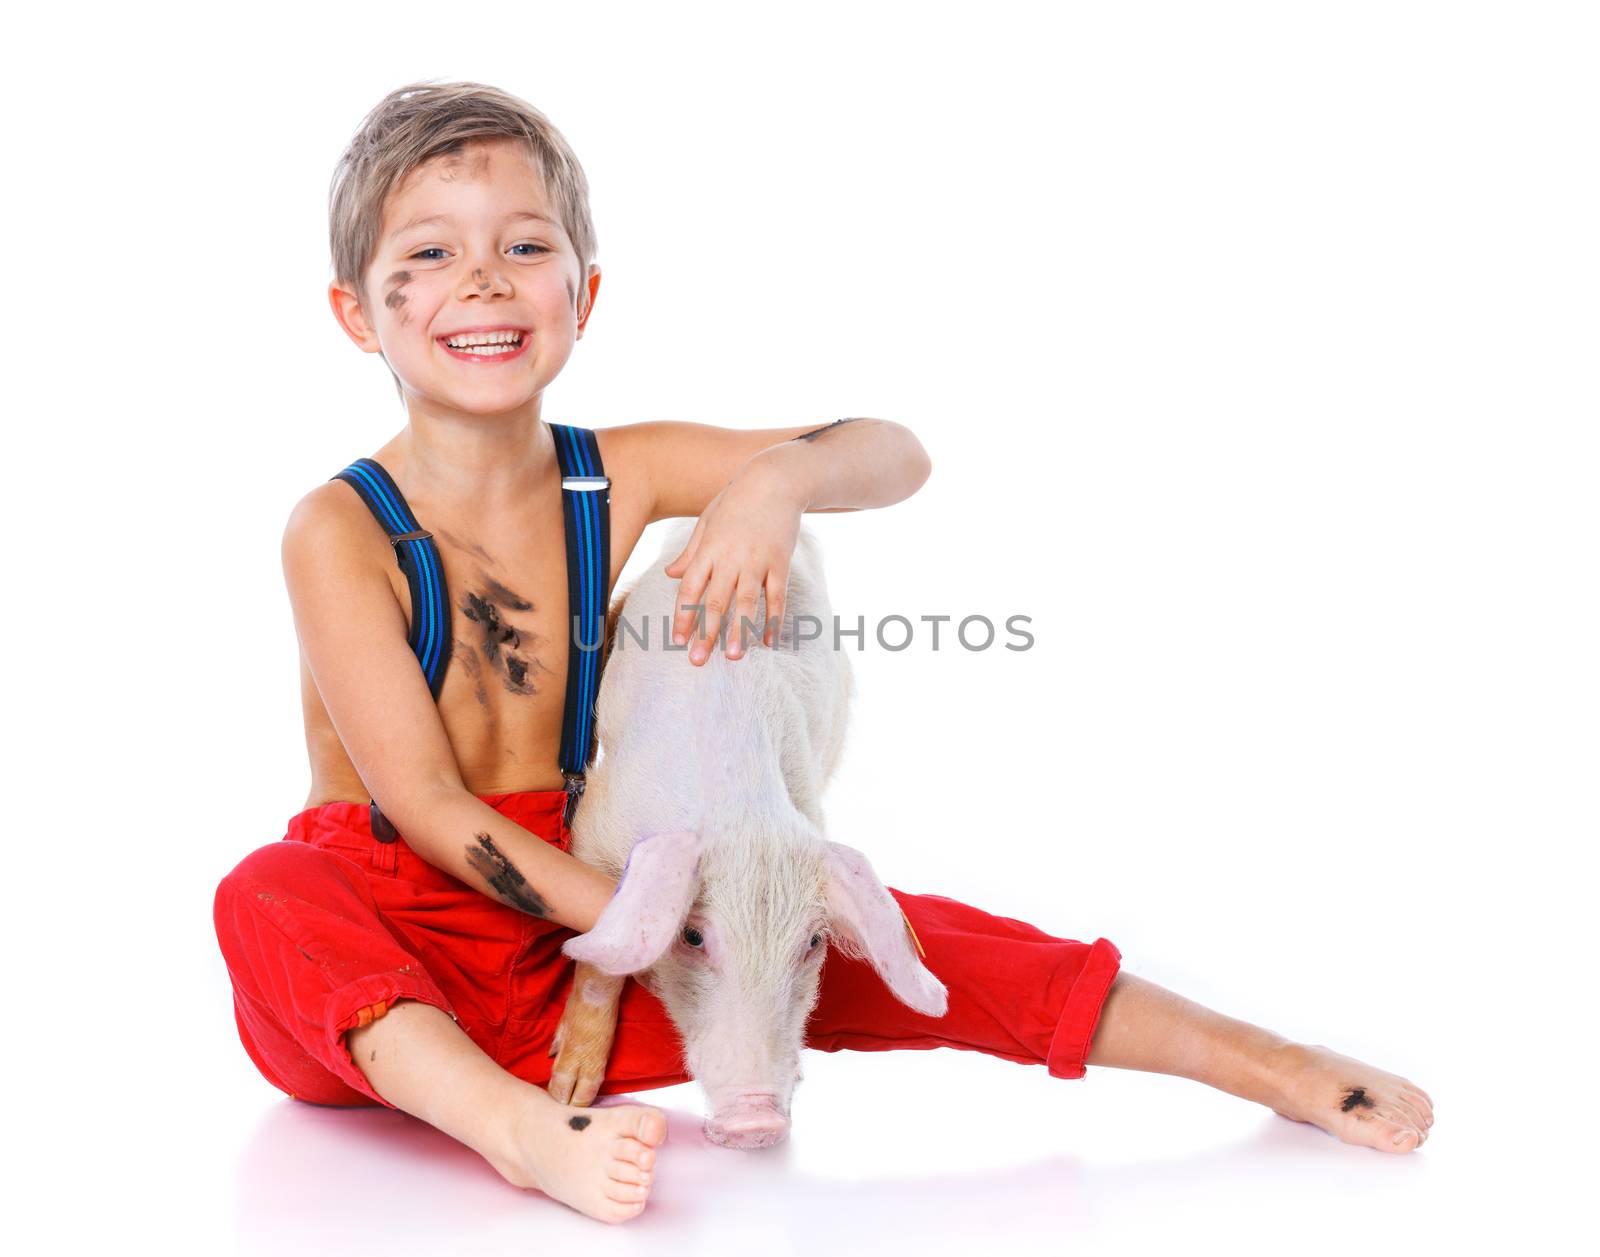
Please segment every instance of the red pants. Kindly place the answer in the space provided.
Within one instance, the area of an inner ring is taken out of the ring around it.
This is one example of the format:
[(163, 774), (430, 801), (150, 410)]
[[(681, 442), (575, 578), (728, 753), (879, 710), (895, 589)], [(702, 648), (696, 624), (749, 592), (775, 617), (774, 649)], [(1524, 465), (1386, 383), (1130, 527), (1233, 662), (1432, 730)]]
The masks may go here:
[[(294, 1098), (331, 1105), (385, 1104), (354, 1065), (343, 1037), (406, 997), (438, 1006), (504, 1069), (533, 1084), (547, 1084), (553, 1064), (547, 1052), (567, 1000), (574, 966), (559, 950), (571, 931), (499, 903), (421, 859), (403, 840), (382, 844), (372, 837), (367, 806), (337, 801), (295, 815), (284, 839), (255, 850), (222, 880), (214, 900), (214, 921), (233, 987), (236, 1020), (244, 1047), (265, 1079)], [(916, 931), (928, 968), (949, 987), (949, 1012), (940, 1019), (917, 1014), (896, 1001), (869, 965), (830, 951), (824, 963), (819, 1001), (807, 1026), (807, 1046), (826, 1051), (956, 1047), (1026, 1063), (1044, 1063), (1055, 1077), (1082, 1078), (1090, 1040), (1121, 955), (1109, 941), (1071, 942), (945, 898), (891, 891)], [(603, 1093), (634, 1091), (686, 1082), (679, 1038), (662, 1005), (636, 982), (626, 985)], [(565, 851), (570, 835), (561, 821), (562, 791), (478, 796), (497, 811)]]

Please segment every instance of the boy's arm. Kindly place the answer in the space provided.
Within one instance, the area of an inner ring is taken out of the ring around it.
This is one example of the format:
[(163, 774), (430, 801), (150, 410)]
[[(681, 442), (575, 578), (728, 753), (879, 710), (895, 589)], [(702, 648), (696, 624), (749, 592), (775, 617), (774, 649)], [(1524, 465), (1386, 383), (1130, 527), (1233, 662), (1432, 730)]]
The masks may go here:
[(338, 480), (309, 493), (293, 510), (282, 541), (283, 566), (301, 648), (334, 728), (366, 787), (412, 848), (424, 859), (500, 902), (582, 932), (593, 927), (616, 884), (604, 873), (555, 848), (496, 811), (466, 789), (434, 701), (408, 641), (404, 614), (381, 564), (393, 561), (392, 550), (355, 493)]
[(758, 472), (770, 478), (773, 488), (795, 498), (804, 512), (835, 512), (887, 506), (911, 496), (931, 472), (931, 462), (918, 439), (905, 426), (882, 419), (853, 418), (793, 427), (746, 430), (683, 422), (659, 422), (630, 425), (627, 430), (645, 473), (652, 504), (647, 521), (700, 515), (736, 475)]
[(729, 624), (726, 649), (729, 658), (740, 658), (744, 647), (743, 623), (756, 621), (757, 599), (765, 591), (767, 612), (760, 640), (772, 646), (783, 616), (788, 569), (803, 512), (846, 511), (890, 505), (912, 495), (927, 480), (932, 464), (917, 438), (904, 426), (880, 419), (856, 418), (818, 425), (748, 431), (677, 422), (638, 424), (626, 428), (630, 461), (642, 471), (650, 501), (649, 520), (698, 514), (698, 522), (683, 552), (665, 569), (668, 576), (681, 577), (673, 636), (680, 646), (694, 636), (688, 655), (695, 666), (705, 662), (724, 616)]

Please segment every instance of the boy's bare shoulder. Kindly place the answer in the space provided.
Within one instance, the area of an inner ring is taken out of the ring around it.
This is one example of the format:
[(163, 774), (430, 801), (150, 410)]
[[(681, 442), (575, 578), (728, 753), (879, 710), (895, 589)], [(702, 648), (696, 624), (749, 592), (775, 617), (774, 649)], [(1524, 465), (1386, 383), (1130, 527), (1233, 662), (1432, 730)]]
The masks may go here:
[(627, 424), (598, 430), (602, 457), (613, 480), (613, 510), (617, 501), (633, 501), (640, 507), (644, 524), (662, 518), (698, 515), (747, 461), (764, 449), (812, 432), (817, 425), (758, 429), (732, 428), (681, 420), (663, 420)]
[(670, 450), (727, 434), (737, 438), (739, 430), (680, 420), (651, 420), (609, 426), (594, 429), (603, 453), (608, 459), (613, 453), (624, 459), (647, 458), (654, 452)]
[(647, 483), (654, 481), (679, 460), (698, 456), (724, 437), (739, 438), (738, 430), (718, 428), (710, 425), (678, 420), (650, 420), (595, 429), (606, 471), (615, 480), (618, 475)]
[(671, 422), (649, 421), (596, 428), (595, 432), (605, 470), (612, 483), (611, 506), (613, 535), (627, 538), (628, 550), (646, 525), (653, 519), (658, 498), (656, 466), (663, 439), (670, 440)]
[(282, 553), (286, 568), (312, 565), (347, 570), (353, 567), (370, 569), (375, 561), (381, 563), (389, 549), (388, 539), (358, 495), (344, 482), (334, 479), (320, 484), (301, 497), (291, 510), (283, 532)]
[(630, 463), (644, 455), (663, 436), (661, 420), (615, 425), (595, 429), (596, 438), (609, 473), (612, 462)]

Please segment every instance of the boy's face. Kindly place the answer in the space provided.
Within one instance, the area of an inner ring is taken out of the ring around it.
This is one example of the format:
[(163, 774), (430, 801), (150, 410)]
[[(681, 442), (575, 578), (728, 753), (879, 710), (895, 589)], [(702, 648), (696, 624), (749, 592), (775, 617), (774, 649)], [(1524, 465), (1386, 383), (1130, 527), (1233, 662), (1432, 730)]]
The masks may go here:
[[(377, 247), (363, 284), (370, 303), (335, 283), (329, 290), (335, 314), (351, 338), (367, 352), (381, 352), (408, 392), (454, 410), (488, 414), (514, 409), (540, 393), (564, 366), (587, 320), (599, 282), (599, 267), (589, 268), (589, 308), (580, 322), (576, 313), (581, 263), (547, 199), (540, 174), (516, 141), (496, 140), (467, 144), (461, 153), (434, 159), (410, 173), (387, 199)], [(521, 335), (512, 348), (451, 348), (446, 341), (480, 328), (513, 329)]]

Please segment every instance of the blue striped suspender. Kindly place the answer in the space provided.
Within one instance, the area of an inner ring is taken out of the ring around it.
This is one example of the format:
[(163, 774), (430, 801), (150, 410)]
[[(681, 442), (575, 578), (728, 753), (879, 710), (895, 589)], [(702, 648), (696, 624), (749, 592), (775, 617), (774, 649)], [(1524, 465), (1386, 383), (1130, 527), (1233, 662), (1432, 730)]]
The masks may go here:
[[(438, 700), (451, 652), (451, 612), (439, 553), (430, 533), (422, 529), (394, 481), (380, 463), (363, 457), (335, 476), (353, 486), (388, 535), (398, 564), (408, 580), (412, 605), (411, 624), (408, 642), (418, 659), (433, 699)], [(380, 842), (393, 843), (399, 833), (381, 811), (375, 800), (369, 799), (372, 835)]]
[[(584, 773), (594, 742), (594, 710), (609, 591), (609, 487), (593, 430), (551, 423), (562, 480), (570, 616), (567, 685), (559, 762), (567, 788), (566, 819), (569, 824), (584, 787)], [(399, 566), (407, 577), (412, 603), (412, 622), (408, 642), (419, 661), (434, 700), (438, 699), (451, 652), (451, 611), (440, 556), (430, 533), (422, 529), (394, 481), (378, 462), (363, 457), (334, 477), (350, 483), (388, 534)], [(399, 834), (371, 800), (372, 833), (381, 842), (393, 842)]]
[(408, 579), (412, 604), (412, 621), (408, 641), (419, 661), (433, 698), (438, 699), (451, 651), (451, 616), (440, 557), (431, 533), (422, 529), (394, 481), (378, 462), (363, 457), (335, 477), (353, 485), (388, 534), (399, 566)]
[(609, 595), (609, 480), (605, 475), (594, 432), (588, 429), (552, 424), (562, 481), (568, 577), (569, 604), (567, 689), (559, 760), (567, 790), (566, 817), (569, 823), (584, 789), (584, 773), (594, 744), (594, 714)]

